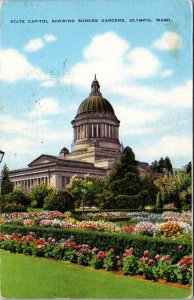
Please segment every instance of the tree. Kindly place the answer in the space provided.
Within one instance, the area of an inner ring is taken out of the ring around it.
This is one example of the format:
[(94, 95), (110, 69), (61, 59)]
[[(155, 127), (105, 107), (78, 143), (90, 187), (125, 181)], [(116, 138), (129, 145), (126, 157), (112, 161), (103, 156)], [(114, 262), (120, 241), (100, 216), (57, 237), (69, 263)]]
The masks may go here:
[[(97, 195), (103, 192), (104, 186), (104, 181), (100, 178), (88, 175), (84, 179), (74, 176), (67, 188), (70, 193), (75, 200), (75, 204), (77, 208), (78, 207), (80, 206), (84, 195), (84, 205), (88, 205), (90, 207), (97, 204), (96, 199), (97, 199)], [(85, 191), (85, 193), (83, 196), (83, 191)]]
[(109, 175), (108, 182), (108, 186), (109, 190), (113, 193), (114, 196), (121, 195), (128, 195), (130, 196), (138, 194), (141, 189), (141, 187), (140, 189), (141, 183), (137, 167), (138, 163), (135, 159), (135, 155), (131, 148), (130, 147), (126, 147), (123, 152), (121, 157), (120, 157), (111, 171)]
[(173, 174), (173, 169), (172, 164), (169, 157), (167, 156), (164, 160), (162, 156), (159, 161), (155, 160), (155, 161), (151, 163), (151, 167), (152, 171), (156, 173), (167, 174), (168, 176)]
[(144, 207), (146, 205), (151, 206), (155, 206), (156, 202), (156, 197), (158, 192), (158, 188), (155, 183), (155, 179), (153, 174), (151, 173), (146, 173), (144, 179), (143, 177), (141, 185), (143, 192), (144, 190), (144, 196), (143, 203)]
[(170, 161), (169, 157), (166, 157), (164, 161), (164, 173), (168, 175), (172, 175), (173, 174), (173, 170), (171, 161)]
[(130, 147), (126, 147), (123, 152), (121, 156), (117, 161), (115, 165), (111, 171), (108, 178), (107, 186), (107, 190), (103, 194), (101, 203), (105, 203), (110, 208), (132, 208), (136, 209), (140, 207), (144, 206), (145, 199), (148, 199), (149, 195), (145, 182), (140, 178), (138, 170), (138, 161), (135, 160), (135, 155), (133, 151)]
[(39, 184), (39, 185), (34, 186), (31, 190), (29, 194), (29, 198), (31, 202), (31, 205), (32, 207), (41, 208), (43, 207), (44, 201), (46, 197), (52, 190), (52, 188), (47, 186), (43, 184)]
[(50, 193), (49, 193), (45, 200), (43, 208), (47, 210), (57, 210), (63, 213), (66, 211), (73, 210), (74, 210), (74, 203), (73, 198), (68, 191), (60, 190), (58, 191), (54, 190)]
[[(185, 206), (186, 207), (190, 207), (191, 205), (191, 174), (186, 173), (184, 170), (182, 170), (177, 172), (172, 176), (168, 176), (165, 174), (166, 175), (159, 177), (161, 178), (157, 178), (155, 182), (160, 192), (164, 202), (164, 204), (173, 203), (178, 208)], [(186, 202), (185, 204), (184, 202), (184, 198)]]
[(186, 173), (191, 174), (192, 168), (191, 160), (184, 168)]
[(1, 212), (20, 212), (25, 211), (27, 210), (27, 206), (29, 202), (29, 200), (27, 196), (21, 188), (16, 188), (11, 192), (0, 196)]
[(156, 202), (156, 208), (158, 209), (162, 209), (163, 207), (163, 202), (161, 194), (161, 192), (158, 192)]
[(9, 193), (13, 191), (13, 184), (10, 180), (9, 175), (9, 170), (6, 164), (5, 164), (2, 170), (1, 175), (2, 176), (1, 183), (1, 195), (4, 195)]

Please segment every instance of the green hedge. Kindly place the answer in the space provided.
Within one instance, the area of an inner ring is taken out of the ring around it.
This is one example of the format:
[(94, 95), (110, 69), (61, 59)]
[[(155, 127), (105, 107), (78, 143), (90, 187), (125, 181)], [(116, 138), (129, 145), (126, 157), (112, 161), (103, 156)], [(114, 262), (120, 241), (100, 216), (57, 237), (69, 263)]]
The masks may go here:
[[(177, 212), (181, 212), (181, 209), (156, 209), (156, 208), (151, 210), (141, 209), (111, 209), (95, 210), (85, 210), (84, 213), (96, 213), (113, 212), (145, 212), (158, 213), (162, 214), (164, 212), (170, 211)], [(75, 212), (76, 214), (80, 215), (84, 212), (82, 210), (78, 211), (77, 209)]]
[[(88, 244), (92, 247), (96, 247), (104, 251), (113, 248), (120, 256), (128, 248), (133, 247), (138, 257), (143, 256), (143, 252), (148, 249), (154, 256), (157, 254), (168, 255), (172, 256), (174, 262), (176, 262), (186, 255), (191, 254), (192, 249), (191, 240), (187, 238), (180, 238), (175, 240), (169, 239), (155, 238), (146, 236), (122, 234), (93, 231), (86, 230), (72, 229), (66, 229), (49, 227), (25, 227), (25, 226), (9, 224), (10, 225), (2, 225), (1, 228), (2, 233), (6, 234), (19, 233), (23, 235), (26, 235), (33, 231), (36, 238), (43, 237), (45, 238), (52, 237), (58, 240), (67, 239), (73, 236), (78, 244)], [(179, 244), (184, 246), (184, 250), (180, 251), (178, 248)]]

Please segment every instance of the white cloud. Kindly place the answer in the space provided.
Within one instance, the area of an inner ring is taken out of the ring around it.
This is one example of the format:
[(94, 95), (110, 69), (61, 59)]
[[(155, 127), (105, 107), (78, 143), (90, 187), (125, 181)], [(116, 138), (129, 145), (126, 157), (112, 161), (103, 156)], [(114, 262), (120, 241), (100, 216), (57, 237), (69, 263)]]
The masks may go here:
[(44, 36), (43, 39), (47, 42), (53, 42), (57, 39), (56, 36), (55, 36), (51, 34), (48, 34)]
[(165, 32), (160, 39), (154, 41), (153, 43), (153, 47), (160, 50), (169, 51), (173, 51), (179, 48), (180, 48), (181, 40), (180, 36), (177, 33), (173, 32)]
[(60, 130), (56, 131), (53, 127), (52, 123), (47, 120), (36, 120), (35, 122), (31, 120), (23, 119), (23, 120), (15, 118), (9, 115), (2, 115), (0, 118), (0, 130), (3, 136), (4, 134), (6, 138), (1, 138), (0, 141), (1, 148), (6, 152), (6, 154), (12, 155), (27, 154), (31, 153), (33, 156), (42, 151), (48, 151), (48, 145), (52, 146), (53, 145), (60, 144), (64, 145), (69, 143), (72, 139), (72, 129)]
[(134, 99), (138, 99), (138, 102), (142, 102), (142, 101), (147, 104), (154, 105), (162, 105), (170, 107), (191, 107), (192, 105), (192, 81), (190, 80), (181, 85), (178, 85), (173, 88), (165, 90), (157, 89), (153, 87), (151, 87), (140, 85), (135, 84), (131, 85), (120, 85), (112, 87), (112, 92), (114, 92), (118, 94), (130, 97), (129, 99), (133, 98)]
[(15, 82), (19, 80), (35, 80), (40, 81), (43, 85), (50, 81), (50, 87), (51, 85), (55, 85), (55, 81), (48, 75), (38, 67), (37, 66), (33, 66), (27, 59), (27, 58), (16, 50), (11, 48), (9, 49), (0, 49), (0, 80), (10, 82)]
[(33, 118), (37, 118), (41, 116), (50, 115), (52, 115), (61, 114), (61, 110), (60, 108), (57, 100), (52, 98), (44, 98), (42, 99), (41, 99), (36, 103), (34, 108), (28, 115)]
[(28, 42), (24, 47), (25, 51), (30, 52), (35, 52), (43, 48), (44, 47), (44, 43), (43, 43), (42, 39), (38, 38), (37, 39), (33, 39)]
[[(173, 107), (191, 107), (192, 103), (192, 82), (188, 81), (180, 85), (175, 86), (172, 88), (155, 88), (153, 85), (142, 83), (142, 79), (156, 76), (164, 78), (172, 75), (174, 70), (168, 69), (160, 71), (161, 63), (157, 57), (150, 51), (144, 48), (132, 48), (128, 42), (112, 32), (108, 32), (103, 34), (95, 36), (90, 43), (84, 50), (84, 56), (83, 60), (75, 64), (68, 72), (69, 75), (65, 75), (62, 79), (61, 83), (68, 85), (74, 85), (88, 90), (88, 83), (94, 78), (91, 78), (92, 74), (96, 73), (99, 81), (102, 85), (102, 91), (106, 93), (116, 94), (120, 96), (128, 97), (129, 101), (136, 101), (136, 103), (145, 103), (149, 105), (161, 105)], [(137, 83), (140, 78), (141, 84)]]
[(181, 157), (192, 157), (192, 137), (178, 136), (169, 135), (164, 137), (160, 140), (154, 144), (153, 143), (149, 146), (147, 145), (141, 149), (138, 149), (137, 152), (139, 155), (139, 157), (146, 157), (146, 159), (152, 161), (156, 159), (157, 158), (169, 156), (172, 160), (176, 160), (176, 158)]
[(153, 122), (157, 121), (158, 120), (162, 117), (163, 113), (160, 111), (152, 109), (141, 109), (135, 108), (128, 106), (122, 106), (114, 105), (115, 114), (121, 122), (120, 133), (122, 137), (126, 136), (137, 135), (146, 134), (152, 132), (153, 134)]
[(127, 126), (134, 125), (150, 124), (150, 122), (156, 121), (162, 116), (162, 112), (157, 110), (151, 109), (141, 109), (123, 106), (119, 105), (121, 106), (114, 105), (115, 112), (119, 120), (122, 120), (122, 124)]
[(96, 73), (103, 83), (105, 87), (109, 87), (110, 89), (114, 86), (123, 83), (128, 83), (138, 78), (144, 78), (152, 76), (156, 74), (160, 67), (160, 62), (156, 56), (150, 51), (144, 48), (137, 48), (131, 49), (129, 42), (123, 39), (113, 32), (106, 32), (108, 33), (101, 34), (94, 37), (91, 42), (84, 50), (84, 60), (74, 65), (70, 70), (66, 76), (62, 79), (62, 83), (67, 84), (74, 84), (83, 88), (88, 88), (88, 82), (91, 82), (91, 74)]
[(42, 37), (44, 38), (40, 38), (32, 39), (24, 46), (24, 50), (28, 52), (35, 52), (45, 47), (46, 43), (54, 42), (57, 39), (56, 36), (55, 36), (51, 34), (47, 34)]
[(164, 78), (169, 77), (173, 75), (173, 70), (167, 69), (169, 70), (163, 70), (165, 71), (161, 72), (160, 76)]

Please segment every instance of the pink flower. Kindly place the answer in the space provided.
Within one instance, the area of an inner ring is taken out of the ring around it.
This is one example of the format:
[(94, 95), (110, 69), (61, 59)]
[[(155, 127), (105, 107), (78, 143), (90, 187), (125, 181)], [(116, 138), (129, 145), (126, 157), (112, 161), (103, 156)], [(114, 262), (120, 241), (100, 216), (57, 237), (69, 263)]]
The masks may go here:
[(160, 259), (160, 255), (158, 253), (155, 257), (156, 260)]
[(122, 263), (119, 259), (117, 262), (117, 266), (120, 267), (122, 266)]

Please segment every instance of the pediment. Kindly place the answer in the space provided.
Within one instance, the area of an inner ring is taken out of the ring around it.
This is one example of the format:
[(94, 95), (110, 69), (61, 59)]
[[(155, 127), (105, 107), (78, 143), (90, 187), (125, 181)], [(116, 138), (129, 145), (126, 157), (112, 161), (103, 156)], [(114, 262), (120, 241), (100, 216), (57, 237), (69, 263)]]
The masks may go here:
[(48, 155), (44, 155), (44, 154), (40, 156), (34, 160), (29, 164), (28, 165), (29, 167), (33, 167), (42, 165), (50, 163), (55, 162), (59, 159), (58, 158), (53, 156)]

